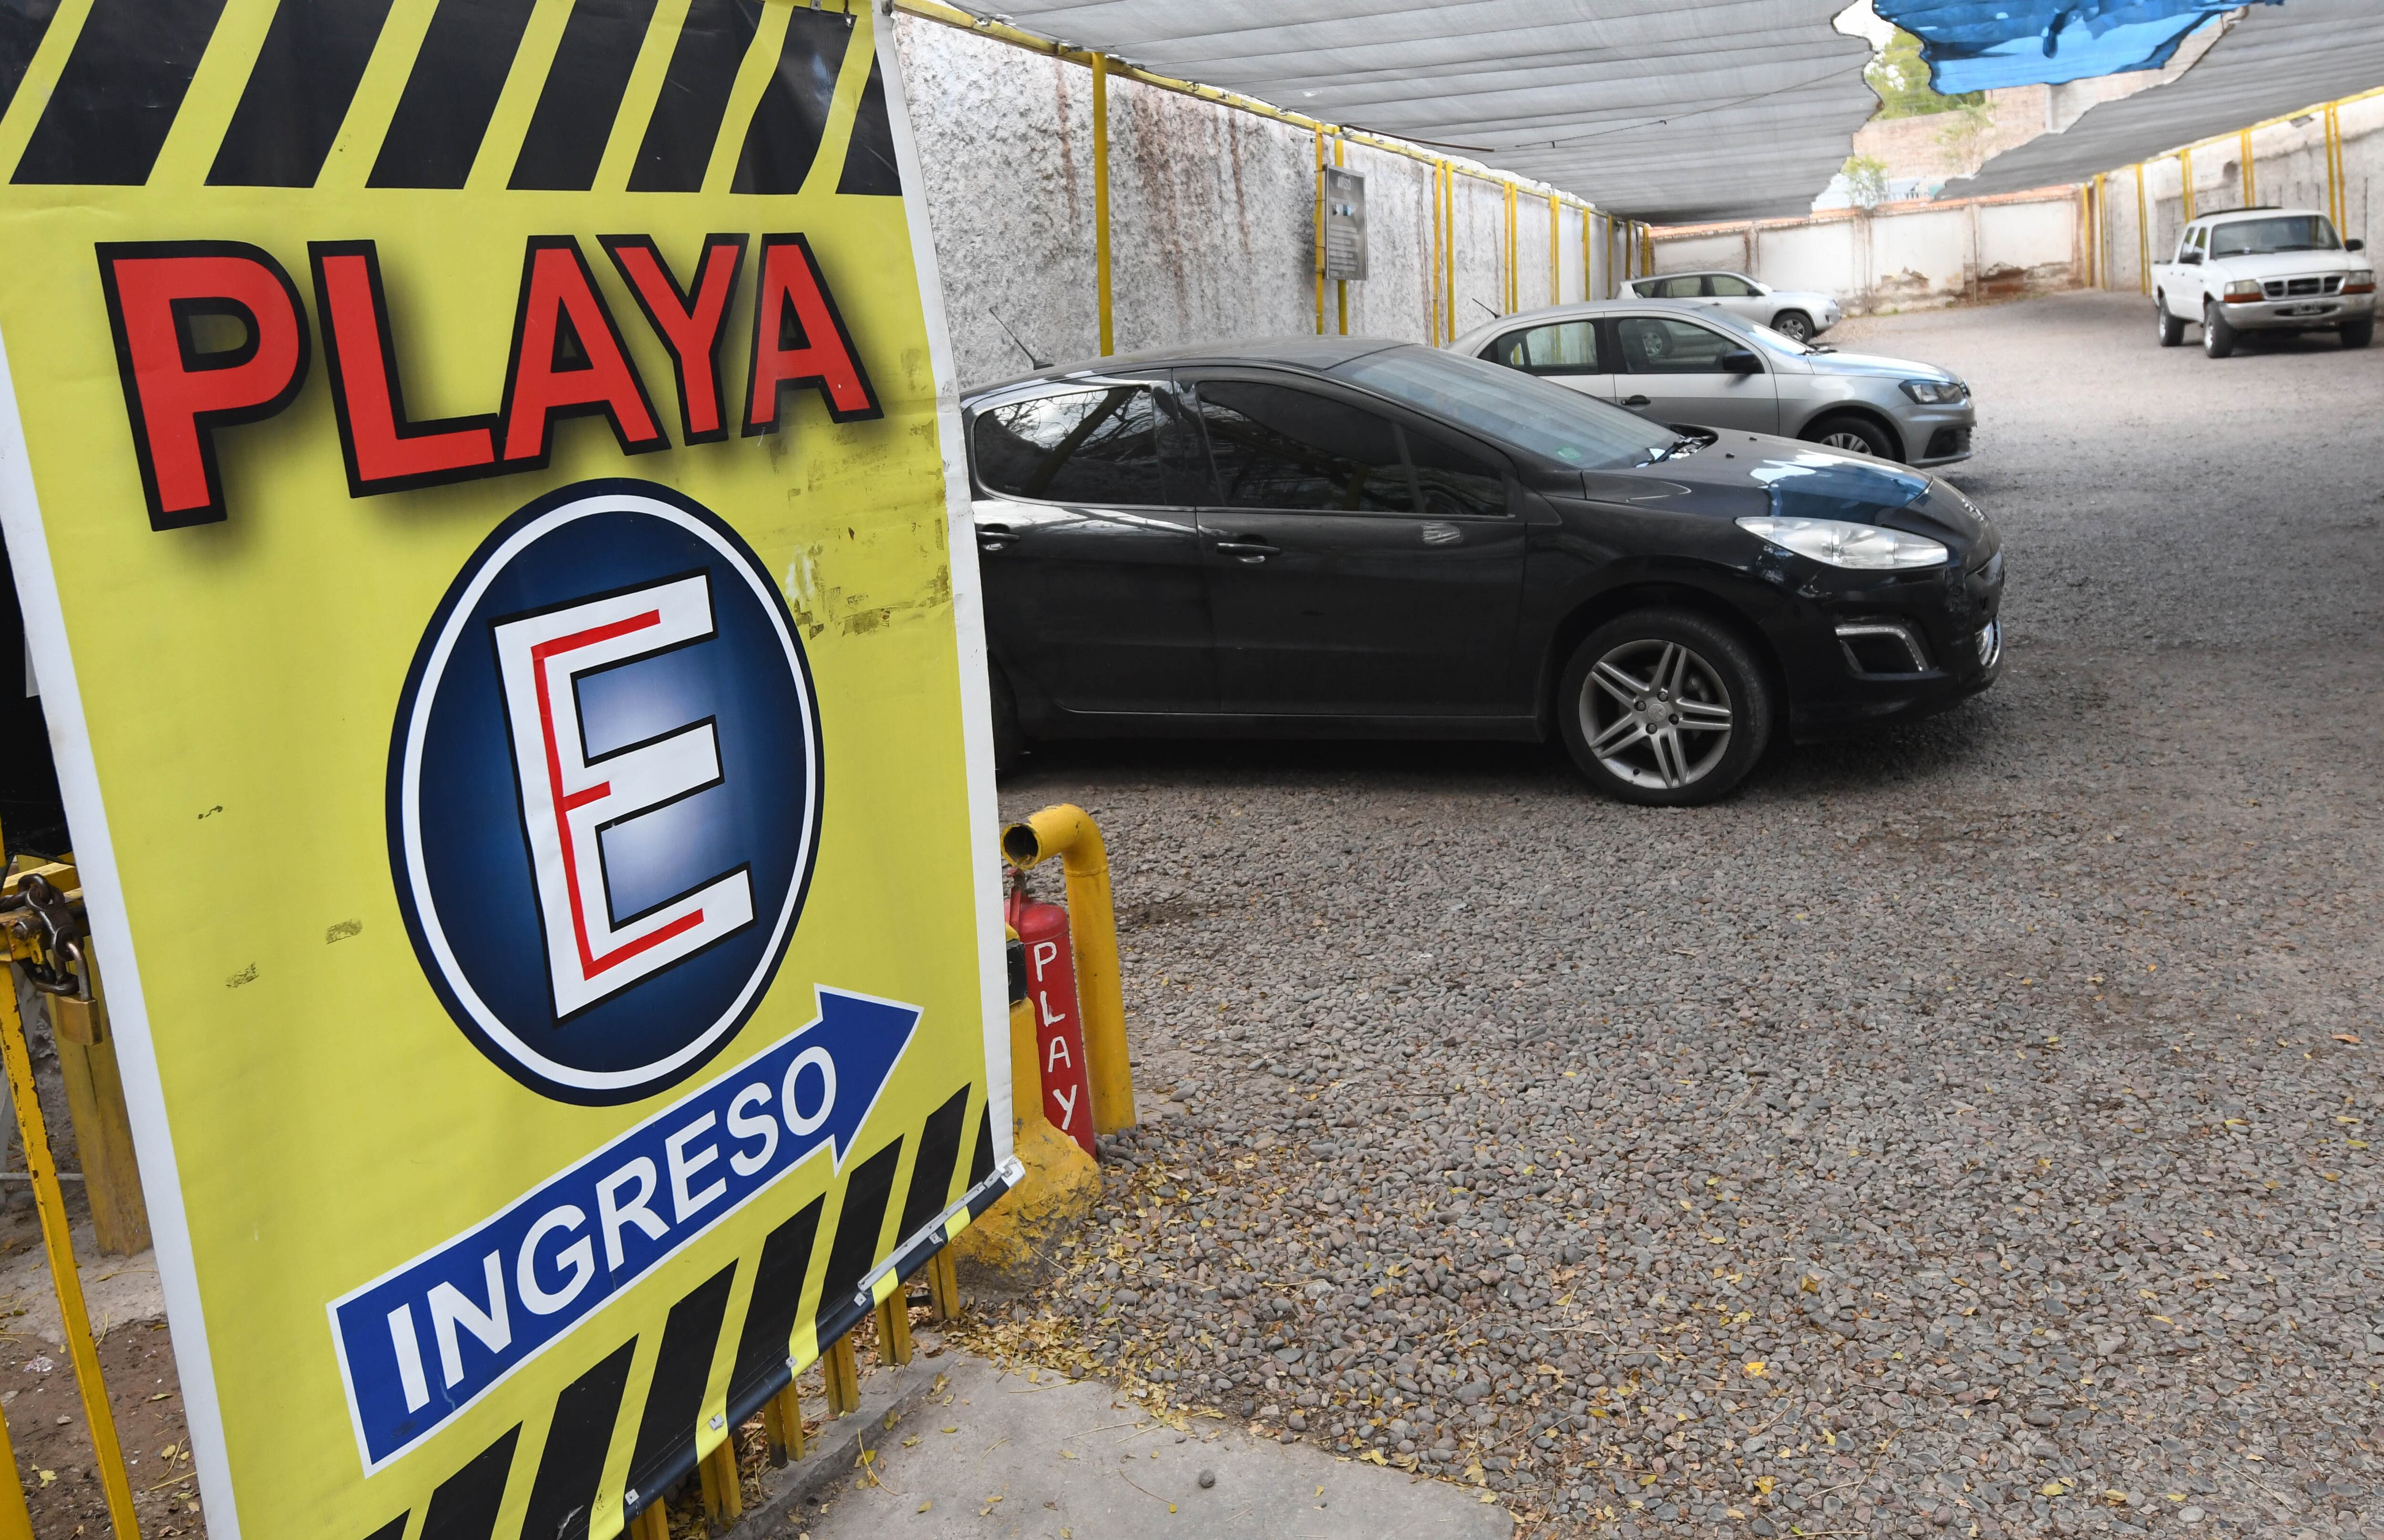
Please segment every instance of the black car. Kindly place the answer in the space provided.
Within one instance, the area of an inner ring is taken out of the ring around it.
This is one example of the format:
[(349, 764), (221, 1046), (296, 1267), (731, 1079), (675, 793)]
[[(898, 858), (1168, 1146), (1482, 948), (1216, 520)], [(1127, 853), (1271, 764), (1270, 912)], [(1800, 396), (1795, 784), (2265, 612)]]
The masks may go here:
[(1122, 356), (1054, 369), (971, 394), (964, 403), (1000, 754), (1034, 739), (1142, 735), (1562, 739), (1583, 775), (1620, 799), (1664, 805), (1715, 801), (1744, 778), (1781, 722), (1796, 740), (1933, 713), (1992, 683), (2001, 666), (1999, 536), (1967, 496), (1925, 472), (1774, 437), (1670, 428), (1537, 379), (1445, 351), (1360, 338), (1301, 338)]

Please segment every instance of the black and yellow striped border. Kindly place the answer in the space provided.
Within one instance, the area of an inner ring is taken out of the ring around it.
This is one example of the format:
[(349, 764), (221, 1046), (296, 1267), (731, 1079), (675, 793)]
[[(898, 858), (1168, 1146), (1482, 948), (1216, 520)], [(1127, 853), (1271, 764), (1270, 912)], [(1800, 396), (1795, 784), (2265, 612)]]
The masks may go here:
[[(733, 1262), (694, 1286), (670, 1307), (644, 1382), (642, 1404), (631, 1421), (623, 1417), (640, 1355), (638, 1336), (621, 1342), (560, 1391), (542, 1433), (517, 1423), (439, 1484), (428, 1500), (416, 1540), (490, 1540), (509, 1490), (524, 1478), (530, 1483), (519, 1534), (540, 1540), (585, 1540), (622, 1433), (633, 1438), (617, 1510), (625, 1520), (649, 1506), (836, 1342), (1010, 1188), (1019, 1174), (1013, 1162), (996, 1166), (987, 1109), (980, 1105), (971, 1161), (962, 1179), (962, 1133), (976, 1087), (963, 1087), (928, 1115), (918, 1134), (893, 1248), (878, 1253), (908, 1137), (898, 1136), (850, 1169), (832, 1237), (822, 1259), (818, 1240), (826, 1198), (816, 1198), (768, 1232), (756, 1254)], [(404, 1540), (411, 1509), (374, 1530), (368, 1540)], [(722, 1352), (733, 1353), (725, 1396), (706, 1403)], [(822, 1273), (811, 1321), (798, 1322), (816, 1262)], [(739, 1276), (751, 1263), (751, 1286), (741, 1291), (742, 1317), (731, 1319)]]
[(840, 153), (837, 193), (900, 195), (884, 83), (874, 60), (849, 133), (831, 132), (831, 105), (856, 26), (847, 0), (822, 7), (751, 0), (579, 0), (566, 8), (515, 0), (13, 0), (0, 6), (0, 163), (12, 185), (140, 186), (188, 180), (214, 187), (425, 189), (793, 194), (813, 182), (823, 153)]

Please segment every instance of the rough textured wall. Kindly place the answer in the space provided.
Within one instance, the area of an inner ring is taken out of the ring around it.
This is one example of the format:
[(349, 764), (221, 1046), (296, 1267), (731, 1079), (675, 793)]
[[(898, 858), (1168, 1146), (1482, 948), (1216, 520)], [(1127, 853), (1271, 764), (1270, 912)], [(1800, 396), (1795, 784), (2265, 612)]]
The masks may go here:
[[(904, 15), (895, 22), (961, 381), (968, 389), (1025, 371), (1028, 353), (1052, 363), (1097, 356), (1098, 332), (1090, 75), (1087, 69)], [(1117, 351), (1310, 331), (1317, 328), (1315, 135), (1287, 125), (1114, 77), (1110, 86), (1113, 329)], [(1349, 332), (1424, 342), (1448, 322), (1436, 315), (1434, 168), (1421, 160), (1348, 143), (1343, 164), (1367, 178), (1369, 279), (1349, 284)], [(1456, 331), (1505, 311), (1508, 255), (1503, 189), (1478, 177), (1458, 176), (1455, 190)], [(1550, 213), (1545, 193), (1518, 196), (1516, 291), (1521, 308), (1547, 304)], [(1568, 205), (1556, 222), (1563, 299), (1582, 297), (1581, 212)], [(1593, 221), (1592, 277), (1605, 293), (1604, 221)], [(1324, 330), (1339, 329), (1337, 296), (1328, 284), (1322, 298)]]

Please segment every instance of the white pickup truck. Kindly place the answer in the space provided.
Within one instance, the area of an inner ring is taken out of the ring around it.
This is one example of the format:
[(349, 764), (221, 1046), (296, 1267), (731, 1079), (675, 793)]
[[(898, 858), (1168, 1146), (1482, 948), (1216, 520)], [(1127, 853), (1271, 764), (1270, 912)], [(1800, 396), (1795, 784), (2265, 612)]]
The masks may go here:
[(2346, 347), (2364, 348), (2372, 342), (2375, 321), (2375, 271), (2360, 240), (2343, 242), (2327, 215), (2313, 210), (2257, 207), (2208, 215), (2190, 221), (2181, 234), (2173, 259), (2152, 267), (2159, 340), (2162, 346), (2178, 346), (2189, 323), (2202, 325), (2204, 351), (2212, 358), (2228, 358), (2244, 332), (2334, 330)]

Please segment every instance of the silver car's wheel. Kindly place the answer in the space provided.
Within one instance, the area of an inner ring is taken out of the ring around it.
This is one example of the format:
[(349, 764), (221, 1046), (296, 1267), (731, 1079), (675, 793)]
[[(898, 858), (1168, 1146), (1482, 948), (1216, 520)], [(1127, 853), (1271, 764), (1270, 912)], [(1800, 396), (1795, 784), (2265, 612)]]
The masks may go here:
[(1827, 447), (1869, 454), (1872, 446), (1867, 435), (1842, 427), (1824, 435), (1819, 441)]
[(1600, 657), (1583, 682), (1578, 702), (1581, 734), (1589, 751), (1612, 776), (1634, 787), (1676, 791), (1690, 788), (1711, 774), (1729, 752), (1734, 729), (1729, 692), (1714, 665), (1689, 647), (1671, 640), (1647, 639), (1626, 641)]
[(1814, 334), (1814, 328), (1810, 318), (1802, 313), (1791, 311), (1775, 317), (1771, 329), (1800, 343), (1808, 342)]

